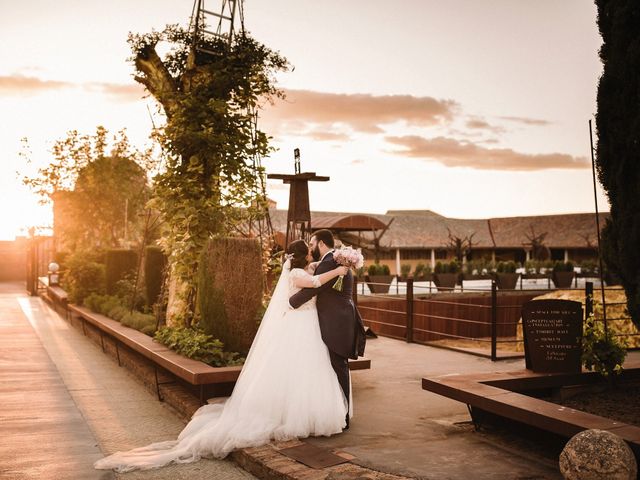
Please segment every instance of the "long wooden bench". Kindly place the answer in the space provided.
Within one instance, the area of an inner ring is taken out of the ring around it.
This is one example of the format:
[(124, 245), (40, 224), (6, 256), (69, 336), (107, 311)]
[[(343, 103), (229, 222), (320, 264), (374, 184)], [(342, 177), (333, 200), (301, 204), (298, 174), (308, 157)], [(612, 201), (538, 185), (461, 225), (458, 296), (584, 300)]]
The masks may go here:
[[(201, 404), (205, 402), (205, 385), (232, 383), (236, 381), (241, 371), (242, 366), (218, 367), (212, 367), (202, 362), (184, 357), (141, 332), (125, 326), (114, 320), (80, 306), (69, 304), (67, 309), (82, 320), (83, 331), (86, 322), (98, 329), (101, 333), (101, 343), (104, 351), (104, 333), (115, 339), (116, 355), (119, 365), (120, 361), (119, 344), (125, 345), (151, 361), (154, 365), (155, 385), (158, 399), (162, 400), (160, 389), (161, 384), (158, 379), (158, 366), (186, 382), (199, 388), (199, 396)], [(369, 369), (371, 364), (369, 359), (364, 358), (356, 360), (350, 360), (350, 370)]]
[(49, 286), (48, 278), (47, 276), (38, 277), (38, 288), (44, 289), (46, 295), (56, 310), (56, 311), (61, 310), (66, 314), (68, 313), (68, 294), (64, 289), (57, 285)]
[[(634, 451), (636, 456), (640, 455), (640, 427), (609, 419), (526, 395), (521, 392), (558, 388), (570, 385), (603, 383), (598, 373), (570, 374), (545, 374), (535, 373), (529, 370), (519, 370), (510, 372), (466, 374), (451, 374), (432, 377), (422, 379), (422, 388), (438, 394), (467, 404), (475, 424), (474, 410), (483, 411), (542, 429), (569, 438), (583, 430), (590, 429), (608, 430), (624, 439)], [(624, 374), (629, 379), (640, 379), (640, 362), (627, 363)]]

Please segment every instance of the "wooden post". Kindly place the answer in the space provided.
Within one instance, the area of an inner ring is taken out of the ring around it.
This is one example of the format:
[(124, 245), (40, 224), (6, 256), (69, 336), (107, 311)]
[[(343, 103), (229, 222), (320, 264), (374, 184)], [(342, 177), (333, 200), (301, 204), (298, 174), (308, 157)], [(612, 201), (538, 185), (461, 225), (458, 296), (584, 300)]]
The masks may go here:
[(414, 304), (413, 285), (413, 278), (408, 278), (407, 281), (406, 306), (406, 343), (413, 343), (413, 308)]
[(492, 280), (491, 293), (491, 360), (496, 362), (497, 358), (497, 291), (496, 282)]

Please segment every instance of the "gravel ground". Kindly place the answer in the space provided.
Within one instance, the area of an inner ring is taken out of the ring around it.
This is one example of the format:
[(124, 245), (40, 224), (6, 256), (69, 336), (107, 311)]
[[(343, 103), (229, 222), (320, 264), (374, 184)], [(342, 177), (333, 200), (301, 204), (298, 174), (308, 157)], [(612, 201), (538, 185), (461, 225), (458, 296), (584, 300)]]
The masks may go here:
[(633, 425), (640, 426), (640, 383), (624, 384), (606, 390), (602, 392), (587, 392), (579, 394), (563, 401), (562, 405), (593, 414), (619, 421)]

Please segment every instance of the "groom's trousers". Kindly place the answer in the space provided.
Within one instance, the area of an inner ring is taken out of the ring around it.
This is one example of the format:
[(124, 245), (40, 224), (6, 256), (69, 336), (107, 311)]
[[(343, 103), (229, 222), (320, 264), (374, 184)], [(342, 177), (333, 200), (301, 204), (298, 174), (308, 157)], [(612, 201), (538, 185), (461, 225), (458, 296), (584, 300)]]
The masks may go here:
[(329, 350), (330, 359), (332, 367), (337, 375), (338, 381), (342, 389), (347, 401), (347, 405), (349, 404), (350, 392), (350, 375), (349, 368), (348, 359), (338, 355), (333, 352)]

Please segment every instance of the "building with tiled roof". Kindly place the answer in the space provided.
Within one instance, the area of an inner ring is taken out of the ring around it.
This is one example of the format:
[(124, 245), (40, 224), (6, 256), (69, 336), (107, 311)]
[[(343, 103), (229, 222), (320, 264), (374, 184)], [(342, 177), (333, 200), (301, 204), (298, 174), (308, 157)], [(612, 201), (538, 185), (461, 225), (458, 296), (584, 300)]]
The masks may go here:
[[(383, 262), (389, 264), (394, 274), (401, 263), (414, 265), (419, 262), (435, 264), (436, 260), (448, 260), (454, 257), (449, 236), (472, 239), (472, 248), (468, 259), (514, 260), (522, 263), (531, 258), (531, 238), (543, 236), (542, 244), (547, 248), (552, 260), (571, 260), (577, 262), (596, 259), (597, 253), (597, 232), (595, 214), (584, 213), (480, 219), (459, 219), (445, 217), (429, 210), (393, 210), (383, 214), (370, 214), (339, 212), (311, 212), (311, 225), (313, 229), (330, 227), (344, 243), (354, 244), (371, 242), (375, 235), (379, 236), (379, 256)], [(270, 211), (273, 226), (276, 231), (286, 232), (287, 211), (274, 209)], [(367, 216), (372, 220), (368, 223), (389, 226), (382, 236), (380, 227), (372, 231), (358, 230), (358, 226), (365, 228)], [(332, 228), (339, 220), (343, 225), (354, 224), (354, 231), (343, 228)], [(604, 226), (609, 213), (600, 213), (600, 228)]]

